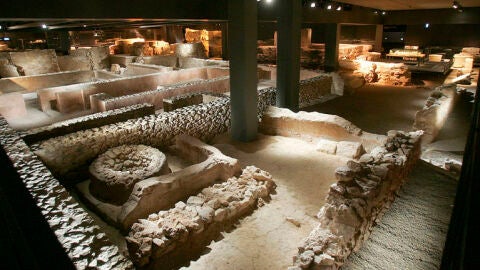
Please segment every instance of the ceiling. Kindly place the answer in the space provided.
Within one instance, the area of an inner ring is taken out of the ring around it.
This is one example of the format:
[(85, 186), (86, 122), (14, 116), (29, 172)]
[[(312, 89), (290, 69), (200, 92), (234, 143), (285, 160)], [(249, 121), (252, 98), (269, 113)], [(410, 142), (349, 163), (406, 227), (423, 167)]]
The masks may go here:
[[(360, 6), (389, 11), (390, 10), (404, 10), (427, 9), (436, 9), (451, 8), (453, 1), (449, 0), (340, 0), (339, 2)], [(461, 6), (466, 7), (480, 7), (480, 0), (458, 0)]]
[[(110, 29), (155, 28), (167, 24), (185, 24), (190, 25), (195, 24), (199, 24), (207, 22), (214, 23), (224, 22), (224, 20), (188, 19), (95, 19), (64, 19), (49, 19), (15, 18), (0, 18), (0, 32), (5, 31), (42, 30), (85, 30)], [(436, 9), (450, 9), (453, 1), (449, 0), (339, 0), (337, 2), (387, 11), (396, 10)], [(457, 0), (464, 7), (480, 7), (480, 0)], [(304, 0), (306, 4), (311, 0)], [(44, 24), (46, 28), (41, 28)]]

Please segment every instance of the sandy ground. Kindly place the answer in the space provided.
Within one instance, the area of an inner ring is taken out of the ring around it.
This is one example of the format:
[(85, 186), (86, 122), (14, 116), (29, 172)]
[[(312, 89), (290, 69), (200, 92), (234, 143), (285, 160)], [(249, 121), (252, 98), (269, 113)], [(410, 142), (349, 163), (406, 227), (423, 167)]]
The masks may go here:
[[(241, 220), (236, 228), (228, 233), (224, 233), (221, 241), (213, 242), (209, 245), (207, 253), (196, 261), (191, 263), (189, 269), (285, 269), (292, 264), (292, 256), (296, 254), (298, 245), (310, 232), (316, 224), (315, 216), (323, 204), (329, 186), (336, 181), (334, 177), (334, 169), (346, 162), (345, 158), (323, 154), (315, 151), (311, 144), (300, 140), (284, 137), (259, 135), (259, 139), (251, 143), (244, 143), (232, 142), (227, 135), (222, 135), (212, 143), (225, 154), (240, 159), (242, 166), (252, 164), (271, 173), (277, 186), (276, 191), (270, 202), (258, 209), (251, 215)], [(286, 219), (291, 218), (300, 223), (299, 227)]]
[(457, 181), (443, 174), (438, 173), (432, 166), (420, 161), (410, 175), (408, 181), (399, 192), (395, 201), (383, 217), (380, 223), (375, 226), (372, 233), (358, 253), (351, 255), (342, 269), (349, 270), (372, 269), (388, 269), (392, 270), (417, 269), (439, 269), (443, 248), (447, 233), (456, 190)]

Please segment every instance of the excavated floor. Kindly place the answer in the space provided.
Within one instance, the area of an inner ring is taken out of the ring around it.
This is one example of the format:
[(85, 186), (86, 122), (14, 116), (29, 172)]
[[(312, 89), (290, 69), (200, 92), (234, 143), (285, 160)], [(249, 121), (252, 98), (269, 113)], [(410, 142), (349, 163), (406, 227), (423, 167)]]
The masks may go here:
[(299, 244), (309, 233), (316, 224), (315, 216), (322, 205), (330, 185), (335, 182), (334, 169), (348, 161), (344, 158), (325, 154), (315, 151), (313, 145), (300, 140), (284, 137), (259, 135), (258, 140), (250, 143), (240, 143), (231, 141), (227, 133), (216, 138), (212, 144), (225, 154), (240, 160), (242, 167), (252, 164), (271, 173), (277, 186), (276, 191), (269, 203), (258, 209), (251, 215), (241, 220), (235, 229), (227, 233), (223, 233), (223, 239), (210, 244), (206, 253), (196, 261), (191, 263), (188, 269), (284, 269), (292, 264), (292, 257), (295, 253)]

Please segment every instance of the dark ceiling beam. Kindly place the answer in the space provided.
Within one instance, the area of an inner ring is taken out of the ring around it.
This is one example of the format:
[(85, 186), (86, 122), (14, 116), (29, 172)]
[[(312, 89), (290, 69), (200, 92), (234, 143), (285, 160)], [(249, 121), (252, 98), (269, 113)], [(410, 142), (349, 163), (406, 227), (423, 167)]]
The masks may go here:
[(227, 0), (144, 0), (143, 1), (107, 0), (100, 1), (96, 0), (69, 1), (61, 0), (25, 0), (20, 2), (11, 0), (2, 0), (0, 3), (0, 19), (5, 18), (94, 18), (100, 19), (105, 18), (147, 18), (152, 19), (156, 18), (165, 19), (227, 19)]

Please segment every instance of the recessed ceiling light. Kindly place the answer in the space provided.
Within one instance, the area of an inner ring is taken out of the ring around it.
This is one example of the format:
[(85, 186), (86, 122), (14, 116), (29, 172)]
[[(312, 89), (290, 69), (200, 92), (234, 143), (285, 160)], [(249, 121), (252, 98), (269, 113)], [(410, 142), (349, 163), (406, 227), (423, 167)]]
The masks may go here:
[(316, 3), (314, 2), (313, 1), (310, 5), (311, 8), (315, 8), (316, 7)]
[(328, 4), (327, 7), (328, 10), (331, 10), (332, 8), (332, 4)]

